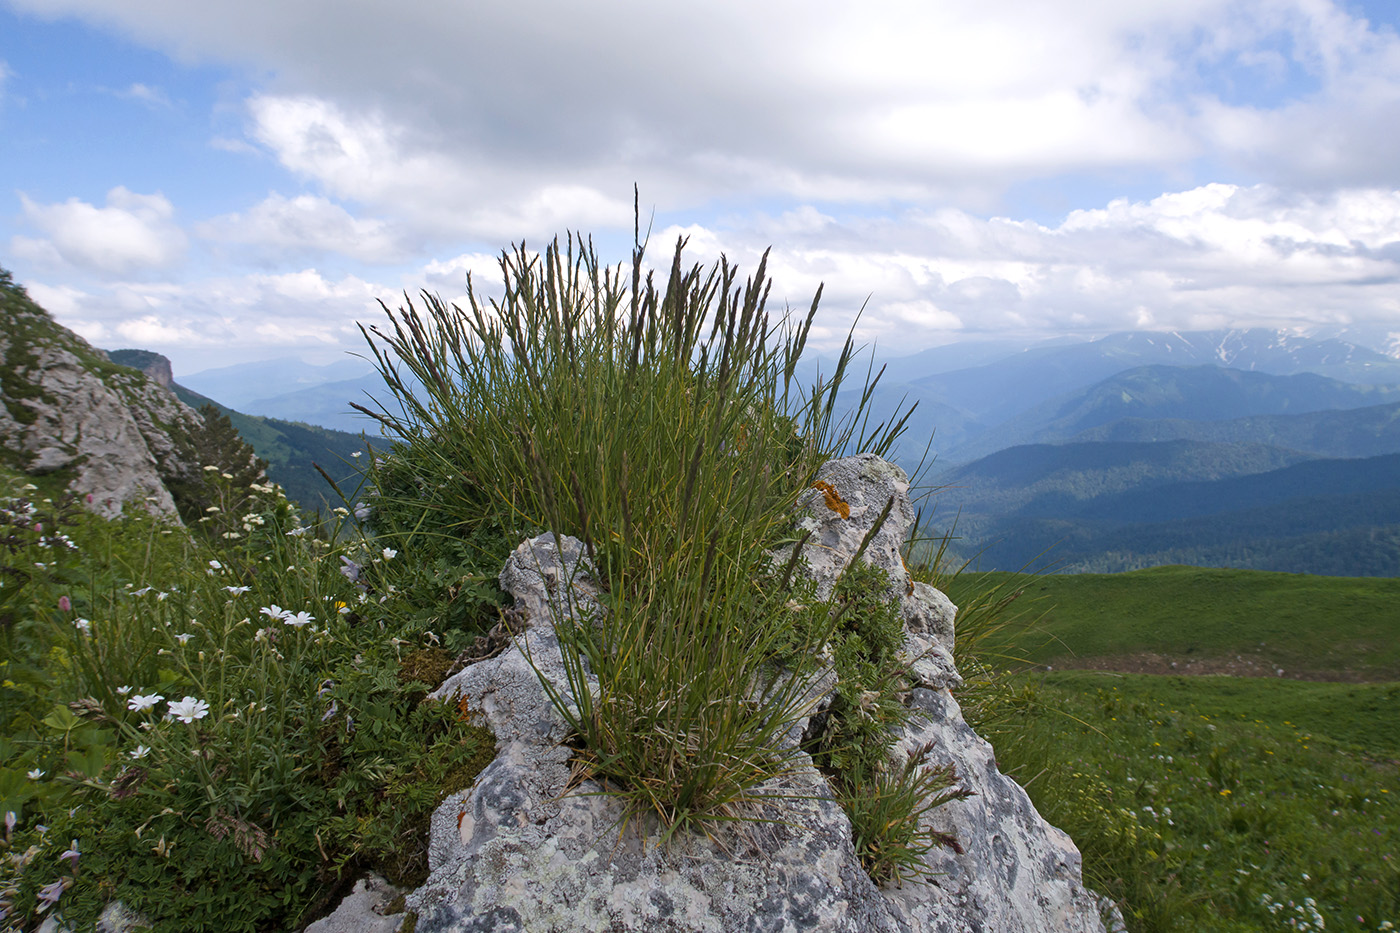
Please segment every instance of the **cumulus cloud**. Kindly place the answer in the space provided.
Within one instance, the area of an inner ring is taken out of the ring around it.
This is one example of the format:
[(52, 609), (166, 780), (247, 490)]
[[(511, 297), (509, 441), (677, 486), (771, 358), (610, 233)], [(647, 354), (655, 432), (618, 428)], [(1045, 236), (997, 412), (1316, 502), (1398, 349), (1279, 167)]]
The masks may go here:
[(1071, 332), (1088, 337), (1129, 329), (1197, 329), (1233, 326), (1243, 321), (1263, 326), (1300, 327), (1326, 322), (1382, 325), (1400, 318), (1400, 190), (1357, 188), (1311, 197), (1273, 187), (1212, 184), (1143, 201), (1117, 200), (1101, 209), (1075, 211), (1055, 227), (1001, 218), (983, 219), (956, 209), (814, 223), (807, 208), (746, 229), (671, 228), (661, 232), (662, 243), (688, 234), (696, 258), (714, 259), (723, 253), (752, 269), (773, 230), (782, 230), (768, 262), (776, 298), (802, 311), (822, 281), (828, 346), (833, 346), (868, 299), (857, 335), (880, 342), (888, 353), (975, 335), (1044, 337)]
[(245, 212), (223, 215), (197, 225), (196, 232), (207, 239), (250, 247), (253, 253), (263, 260), (285, 260), (288, 253), (299, 254), (333, 253), (370, 263), (394, 263), (407, 256), (406, 246), (389, 224), (381, 220), (358, 218), (327, 198), (306, 194), (290, 197), (274, 193)]
[(290, 273), (217, 277), (188, 282), (114, 282), (99, 289), (83, 290), (37, 282), (26, 283), (32, 295), (63, 323), (99, 346), (137, 346), (167, 353), (187, 370), (198, 368), (191, 359), (210, 366), (238, 358), (265, 358), (275, 350), (290, 352), (357, 349), (362, 343), (355, 320), (371, 320), (379, 313), (374, 298), (393, 292), (391, 287), (349, 275), (332, 280), (311, 269)]
[[(394, 14), (322, 0), (253, 7), (227, 0), (190, 5), (161, 0), (19, 0), (47, 14), (72, 13), (109, 23), (187, 58), (238, 61), (277, 73), (276, 87), (250, 99), (251, 134), (285, 165), (339, 197), (380, 204), (394, 198), (459, 230), (503, 218), (520, 225), (532, 222), (531, 200), (568, 201), (569, 224), (612, 216), (614, 198), (638, 180), (667, 206), (780, 192), (799, 200), (944, 199), (967, 206), (985, 205), (1010, 183), (1102, 169), (1168, 172), (1216, 145), (1273, 178), (1341, 161), (1395, 178), (1395, 161), (1362, 145), (1382, 142), (1400, 76), (1400, 40), (1324, 0), (1279, 0), (1243, 5), (1223, 0), (1162, 0), (1085, 6), (1069, 17), (1053, 4), (1020, 0), (989, 7), (897, 0), (876, 8), (725, 0), (690, 7), (633, 1), (593, 7), (557, 0), (527, 7), (498, 4), (462, 9), (424, 2), (401, 4)], [(1309, 77), (1303, 91), (1278, 78), (1279, 99), (1239, 102), (1212, 72), (1223, 68)]]
[[(978, 216), (951, 208), (878, 217), (827, 213), (807, 205), (748, 224), (672, 226), (653, 231), (649, 260), (663, 267), (677, 238), (686, 237), (688, 261), (709, 263), (725, 255), (748, 276), (770, 243), (771, 310), (804, 313), (819, 285), (826, 284), (812, 348), (835, 350), (864, 306), (855, 334), (893, 356), (935, 343), (986, 336), (1040, 338), (1067, 333), (1088, 337), (1129, 329), (1183, 330), (1252, 325), (1300, 328), (1324, 324), (1389, 333), (1400, 314), (1400, 189), (1350, 189), (1313, 197), (1266, 185), (1240, 186), (1212, 184), (1142, 200), (1119, 200), (1097, 209), (1076, 211), (1056, 225)], [(120, 283), (100, 293), (32, 284), (34, 296), (86, 336), (195, 354), (362, 349), (355, 321), (378, 322), (378, 298), (394, 306), (402, 294), (424, 288), (460, 303), (468, 271), (485, 297), (499, 292), (497, 258), (483, 252), (468, 252), (407, 268), (396, 285), (350, 275), (334, 278), (310, 268), (284, 273), (221, 277), (186, 283)]]
[(465, 298), (468, 275), (479, 301), (499, 293), (503, 287), (503, 279), (498, 254), (475, 253), (462, 254), (447, 260), (435, 260), (426, 264), (415, 278), (421, 284), (419, 288), (438, 295), (447, 301), (461, 303)]
[(105, 207), (98, 207), (74, 197), (62, 203), (46, 204), (35, 202), (23, 193), (19, 195), (26, 221), (46, 236), (40, 239), (19, 237), (11, 243), (16, 252), (39, 263), (49, 264), (60, 260), (86, 271), (122, 275), (140, 270), (165, 268), (179, 261), (186, 249), (186, 237), (175, 222), (173, 205), (160, 192), (143, 196), (119, 185), (108, 192)]
[(419, 137), (411, 128), (377, 112), (351, 114), (335, 104), (315, 98), (262, 95), (249, 101), (254, 137), (274, 153), (284, 166), (339, 196), (397, 211), (428, 232), (497, 239), (573, 227), (617, 226), (631, 217), (631, 205), (583, 184), (531, 183), (513, 169), (490, 168), (469, 154), (449, 152), (437, 141)]
[[(337, 340), (368, 300), (423, 288), (460, 298), (466, 270), (483, 283), (496, 266), (483, 247), (577, 228), (615, 237), (630, 230), (632, 183), (664, 219), (652, 236), (651, 260), (663, 264), (675, 236), (688, 235), (692, 259), (732, 258), (751, 270), (769, 242), (776, 301), (804, 310), (819, 282), (827, 283), (819, 340), (836, 340), (868, 298), (858, 334), (904, 350), (966, 334), (1051, 334), (1332, 320), (1342, 327), (1399, 320), (1400, 232), (1400, 39), (1335, 0), (1158, 0), (1080, 5), (1073, 16), (1037, 0), (978, 7), (949, 0), (893, 0), (876, 8), (811, 2), (659, 4), (637, 0), (591, 6), (563, 1), (461, 8), (418, 0), (398, 4), (394, 13), (327, 0), (249, 5), (228, 0), (11, 0), (44, 16), (79, 15), (193, 62), (223, 61), (268, 78), (241, 96), (243, 138), (224, 123), (210, 147), (256, 157), (295, 180), (194, 228), (221, 257), (252, 258), (284, 277), (231, 276), (199, 283), (114, 287), (121, 319), (73, 310), (115, 333), (118, 326), (188, 328), (202, 340), (254, 340), (267, 319), (266, 340), (314, 345)], [(24, 203), (25, 217), (41, 235), (14, 238), (12, 251), (41, 269), (70, 264), (129, 277), (177, 258), (185, 244), (164, 198), (121, 190), (107, 205)], [(310, 268), (324, 257), (412, 270), (389, 289)], [(1062, 191), (1068, 215), (1030, 218), (1009, 208), (1031, 188)], [(1075, 185), (1111, 192), (1082, 199)]]

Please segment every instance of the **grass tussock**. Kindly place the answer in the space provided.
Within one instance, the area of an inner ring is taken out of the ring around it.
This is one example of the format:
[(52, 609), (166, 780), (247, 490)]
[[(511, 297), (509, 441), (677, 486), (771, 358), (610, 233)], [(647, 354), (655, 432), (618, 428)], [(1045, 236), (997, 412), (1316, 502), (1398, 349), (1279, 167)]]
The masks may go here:
[[(384, 468), (421, 478), (408, 496), (383, 502), (402, 513), (410, 535), (472, 536), (485, 526), (500, 528), (511, 541), (546, 530), (583, 539), (603, 592), (599, 617), (564, 627), (561, 640), (575, 706), (555, 697), (577, 735), (586, 772), (629, 801), (629, 814), (654, 814), (669, 833), (680, 827), (741, 816), (752, 790), (784, 770), (787, 757), (776, 741), (806, 710), (811, 672), (774, 667), (812, 654), (830, 634), (790, 607), (797, 580), (792, 568), (774, 567), (769, 554), (791, 534), (794, 504), (825, 458), (848, 451), (886, 452), (903, 424), (868, 425), (858, 411), (838, 419), (837, 396), (855, 348), (849, 339), (830, 378), (803, 388), (795, 377), (821, 292), (803, 317), (769, 313), (766, 257), (746, 281), (726, 259), (709, 268), (684, 265), (680, 241), (667, 271), (647, 271), (639, 243), (628, 266), (602, 267), (591, 246), (571, 238), (536, 255), (520, 247), (502, 257), (502, 296), (485, 301), (468, 282), (467, 307), (448, 306), (432, 295), (389, 312), (389, 325), (366, 330), (393, 399), (375, 414), (401, 445)], [(596, 694), (585, 686), (589, 672), (598, 677)]]

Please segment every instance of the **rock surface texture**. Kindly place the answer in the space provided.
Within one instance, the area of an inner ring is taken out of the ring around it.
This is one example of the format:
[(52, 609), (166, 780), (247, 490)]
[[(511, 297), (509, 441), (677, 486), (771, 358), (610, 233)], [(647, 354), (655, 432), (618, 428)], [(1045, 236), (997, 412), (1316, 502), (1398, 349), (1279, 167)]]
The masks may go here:
[(909, 702), (921, 711), (900, 740), (905, 749), (932, 742), (934, 763), (951, 762), (974, 797), (946, 804), (927, 817), (938, 831), (955, 833), (965, 852), (941, 849), (931, 854), (929, 879), (897, 888), (876, 886), (865, 874), (853, 848), (850, 824), (810, 759), (798, 752), (793, 770), (761, 788), (760, 822), (719, 825), (710, 837), (691, 835), (662, 846), (658, 826), (635, 819), (622, 831), (622, 805), (591, 781), (571, 782), (567, 727), (540, 681), (568, 693), (552, 619), (587, 611), (596, 595), (579, 541), (547, 535), (523, 543), (508, 560), (500, 582), (526, 611), (527, 628), (504, 653), (468, 667), (440, 686), (437, 697), (464, 700), (497, 735), (498, 756), (471, 788), (448, 798), (432, 818), (429, 879), (406, 899), (419, 933), (587, 931), (805, 931), (985, 933), (1100, 933), (1117, 912), (1082, 884), (1079, 854), (1069, 838), (1040, 819), (1022, 788), (998, 772), (991, 748), (965, 722), (949, 688), (959, 682), (951, 657), (954, 607), (937, 589), (909, 583), (898, 549), (913, 519), (904, 471), (875, 457), (863, 456), (828, 463), (820, 475), (829, 488), (811, 490), (801, 499), (810, 536), (803, 552), (820, 587), (827, 593), (888, 501), (895, 500), (888, 518), (862, 557), (888, 571), (908, 629), (906, 650), (915, 686)]
[(178, 438), (200, 422), (200, 416), (144, 374), (112, 364), (103, 353), (57, 324), (19, 293), (5, 296), (5, 320), (0, 332), (0, 368), (5, 374), (0, 396), (0, 444), (18, 470), (35, 476), (60, 472), (69, 479), (65, 486), (97, 513), (107, 518), (118, 516), (126, 505), (137, 505), (159, 515), (175, 517), (176, 507), (164, 480), (191, 477), (200, 467), (183, 461)]

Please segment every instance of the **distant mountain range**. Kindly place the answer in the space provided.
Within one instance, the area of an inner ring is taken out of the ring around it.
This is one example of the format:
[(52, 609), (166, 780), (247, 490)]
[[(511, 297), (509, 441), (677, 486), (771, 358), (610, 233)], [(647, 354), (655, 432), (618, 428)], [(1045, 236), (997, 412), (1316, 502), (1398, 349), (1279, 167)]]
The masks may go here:
[(1350, 409), (1400, 401), (1400, 385), (1357, 385), (1311, 373), (1282, 375), (1222, 368), (1212, 365), (1182, 367), (1151, 365), (1124, 370), (1091, 386), (1026, 408), (1011, 418), (956, 447), (952, 453), (959, 460), (973, 459), (1013, 445), (1062, 441), (1126, 420), (1179, 420), (1209, 423), (1255, 416), (1278, 416)]
[(1126, 418), (1082, 431), (1069, 439), (1075, 441), (1159, 442), (1177, 440), (1215, 441), (1219, 443), (1266, 444), (1323, 457), (1367, 457), (1397, 451), (1397, 434), (1400, 430), (1400, 402), (1341, 411), (1328, 410), (1298, 415), (1260, 415), (1221, 421), (1194, 421), (1177, 418)]
[(191, 391), (243, 412), (262, 415), (261, 402), (308, 388), (365, 377), (378, 379), (371, 364), (361, 359), (347, 355), (346, 359), (327, 365), (311, 365), (292, 356), (207, 370), (178, 378), (179, 383)]
[(320, 467), (337, 482), (342, 492), (353, 500), (362, 483), (364, 454), (374, 449), (386, 446), (382, 441), (351, 433), (308, 424), (250, 415), (232, 409), (174, 382), (170, 387), (179, 399), (193, 408), (212, 405), (228, 417), (241, 436), (267, 464), (268, 478), (282, 486), (286, 495), (305, 510), (323, 510), (341, 505), (340, 499), (315, 467)]
[[(908, 356), (876, 360), (885, 372), (872, 398), (873, 423), (918, 403), (895, 458), (911, 472), (927, 448), (935, 457), (926, 481), (949, 486), (936, 497), (935, 531), (959, 514), (957, 551), (1003, 569), (1018, 569), (1044, 552), (1066, 570), (1117, 570), (1172, 561), (1325, 573), (1400, 574), (1400, 358), (1400, 341), (1380, 332), (1368, 347), (1341, 339), (1345, 331), (1311, 338), (1272, 329), (1122, 334), (1091, 341), (1059, 340), (1026, 348), (1009, 341), (987, 341), (932, 349)], [(181, 380), (193, 387), (222, 386), (265, 426), (304, 422), (377, 437), (377, 425), (349, 406), (390, 400), (378, 375), (363, 362), (301, 368), (284, 362), (260, 368), (234, 367)], [(834, 364), (814, 357), (799, 369), (805, 385)], [(293, 371), (294, 383), (276, 380)]]

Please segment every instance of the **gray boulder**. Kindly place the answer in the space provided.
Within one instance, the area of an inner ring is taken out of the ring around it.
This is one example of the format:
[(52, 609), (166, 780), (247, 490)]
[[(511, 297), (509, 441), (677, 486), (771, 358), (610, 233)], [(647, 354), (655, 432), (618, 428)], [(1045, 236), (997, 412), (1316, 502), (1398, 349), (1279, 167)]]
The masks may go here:
[(303, 933), (398, 933), (406, 916), (402, 909), (404, 893), (380, 876), (372, 874), (356, 882), (351, 894), (345, 897), (333, 913), (309, 925)]
[(850, 825), (824, 777), (801, 750), (793, 749), (789, 770), (757, 789), (752, 822), (716, 824), (708, 835), (692, 834), (664, 843), (661, 828), (644, 815), (628, 817), (619, 801), (594, 781), (576, 780), (570, 769), (569, 728), (549, 696), (570, 697), (552, 620), (596, 609), (595, 592), (580, 542), (548, 535), (523, 543), (508, 561), (500, 582), (526, 610), (526, 628), (503, 654), (470, 666), (443, 684), (436, 696), (463, 699), (497, 735), (498, 755), (471, 788), (447, 798), (432, 819), (429, 879), (406, 899), (421, 933), (585, 931), (937, 931), (941, 933), (1100, 933), (1113, 910), (1082, 883), (1079, 855), (1069, 838), (1040, 819), (1022, 788), (998, 772), (991, 748), (968, 727), (949, 688), (959, 682), (951, 657), (953, 604), (931, 587), (910, 586), (898, 550), (914, 519), (903, 470), (871, 456), (828, 463), (820, 475), (850, 511), (828, 508), (824, 489), (803, 494), (811, 538), (803, 555), (820, 588), (828, 592), (891, 497), (891, 516), (863, 553), (891, 575), (891, 598), (901, 600), (907, 630), (906, 653), (914, 685), (909, 702), (921, 712), (898, 740), (904, 751), (932, 743), (931, 764), (951, 763), (974, 796), (947, 804), (926, 817), (932, 829), (955, 834), (963, 849), (931, 852), (929, 877), (897, 888), (876, 886), (863, 871), (853, 847)]
[(68, 479), (67, 488), (96, 513), (111, 519), (129, 504), (177, 520), (175, 505), (164, 480), (194, 476), (200, 465), (183, 461), (178, 439), (201, 422), (199, 415), (146, 375), (111, 363), (104, 353), (52, 321), (44, 311), (21, 295), (11, 294), (5, 304), (5, 319), (0, 330), (0, 368), (6, 373), (0, 392), (0, 444), (11, 465), (33, 476), (62, 472)]

